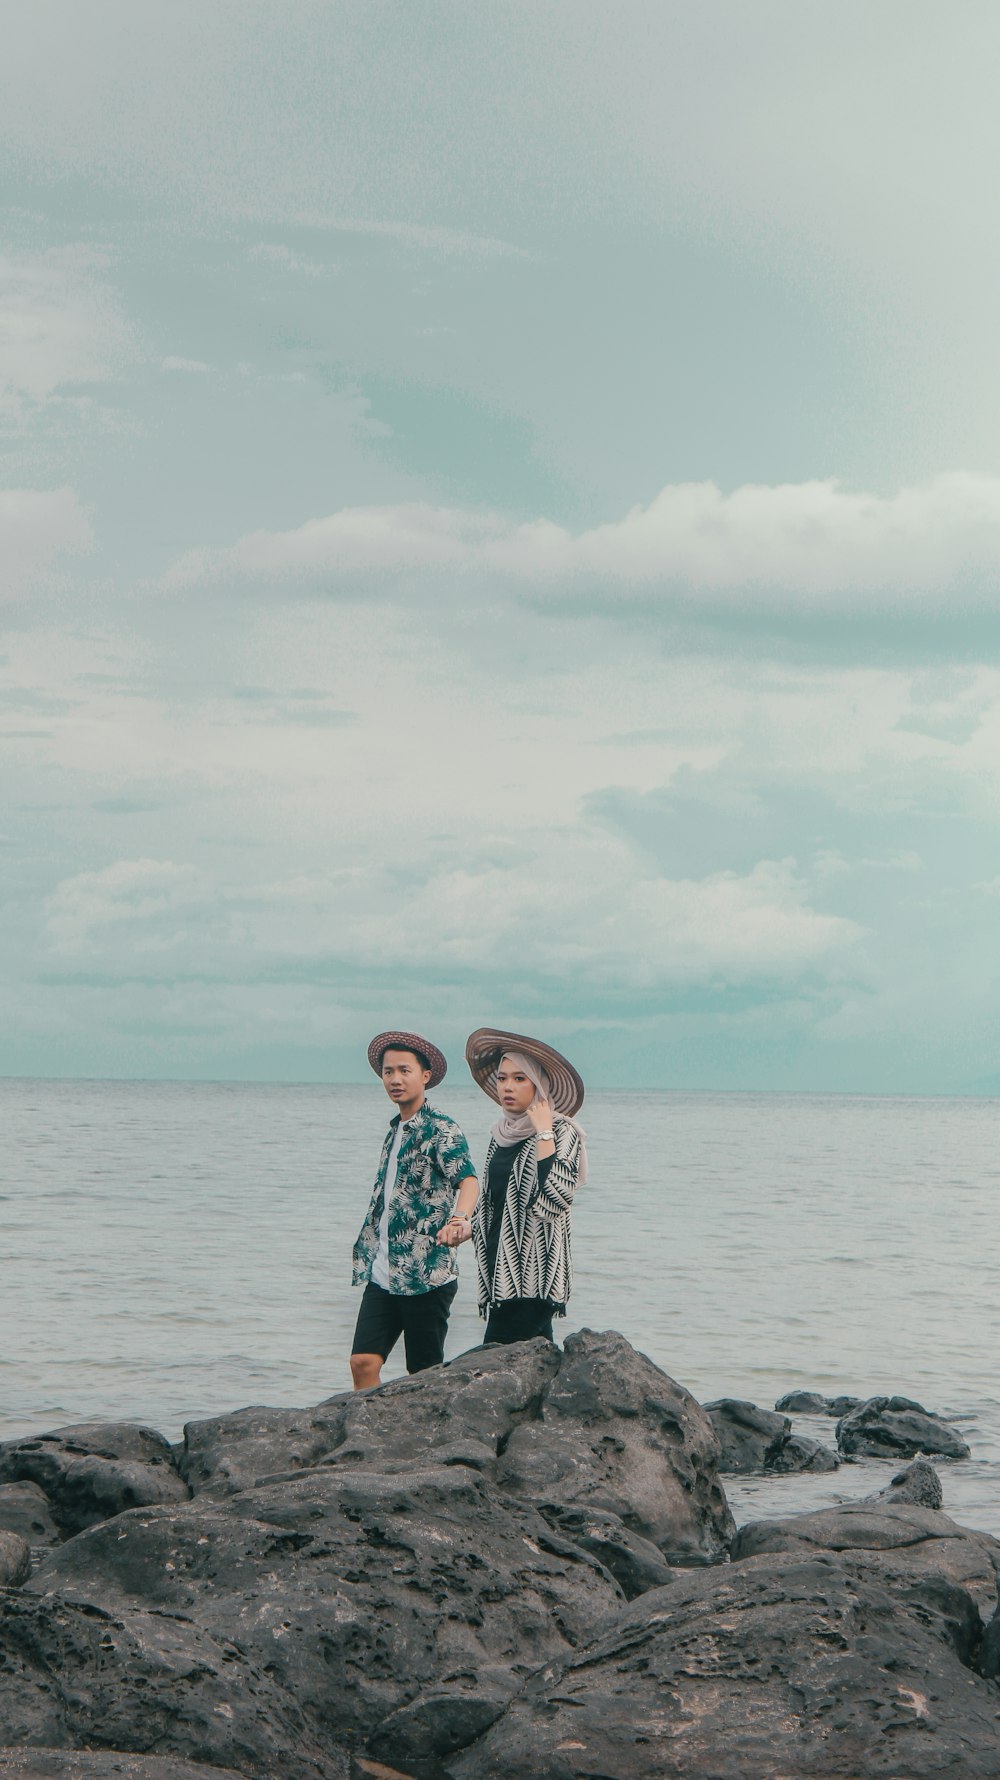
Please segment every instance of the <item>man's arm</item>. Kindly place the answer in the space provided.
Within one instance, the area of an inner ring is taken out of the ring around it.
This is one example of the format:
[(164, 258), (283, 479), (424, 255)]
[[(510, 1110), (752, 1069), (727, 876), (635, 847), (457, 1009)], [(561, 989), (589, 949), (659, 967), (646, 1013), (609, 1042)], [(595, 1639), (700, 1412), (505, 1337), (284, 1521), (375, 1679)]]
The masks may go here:
[(460, 1182), (454, 1211), (448, 1222), (439, 1233), (438, 1241), (448, 1246), (456, 1246), (471, 1237), (471, 1216), (478, 1201), (479, 1191), (479, 1182), (475, 1175), (469, 1175)]

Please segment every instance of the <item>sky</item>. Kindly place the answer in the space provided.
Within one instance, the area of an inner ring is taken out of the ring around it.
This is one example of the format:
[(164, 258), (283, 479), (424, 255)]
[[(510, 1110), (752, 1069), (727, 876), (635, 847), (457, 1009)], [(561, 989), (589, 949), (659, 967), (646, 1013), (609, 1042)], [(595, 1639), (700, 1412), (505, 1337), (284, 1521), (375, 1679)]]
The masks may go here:
[(944, 1094), (1000, 1092), (1000, 240), (996, 196), (1000, 14), (991, 0), (844, 0), (834, 9), (788, 0), (516, 0), (478, 8), (453, 0), (212, 0), (0, 0), (0, 623), (2, 1074), (363, 1081), (367, 1039), (386, 1026), (426, 1031), (460, 1072), (465, 1034), (483, 1023), (549, 1038), (599, 1087)]

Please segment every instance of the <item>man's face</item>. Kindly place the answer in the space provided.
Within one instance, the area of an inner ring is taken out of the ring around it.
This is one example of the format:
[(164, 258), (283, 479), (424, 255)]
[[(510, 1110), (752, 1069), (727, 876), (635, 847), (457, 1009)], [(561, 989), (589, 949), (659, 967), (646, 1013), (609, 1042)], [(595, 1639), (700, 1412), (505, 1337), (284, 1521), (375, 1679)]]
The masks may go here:
[(405, 1105), (422, 1098), (430, 1079), (431, 1072), (422, 1065), (413, 1051), (389, 1048), (383, 1053), (381, 1073), (384, 1087), (391, 1100), (398, 1105)]

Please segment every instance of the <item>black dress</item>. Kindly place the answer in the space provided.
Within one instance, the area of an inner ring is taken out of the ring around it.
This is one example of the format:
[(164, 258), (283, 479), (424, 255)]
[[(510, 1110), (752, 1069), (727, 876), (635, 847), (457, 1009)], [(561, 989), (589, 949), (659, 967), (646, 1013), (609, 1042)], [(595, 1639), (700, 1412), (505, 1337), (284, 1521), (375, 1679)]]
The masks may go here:
[[(536, 1298), (515, 1298), (491, 1305), (483, 1345), (509, 1344), (542, 1336), (551, 1341), (553, 1337), (553, 1314), (559, 1308), (551, 1300)], [(498, 1147), (489, 1161), (483, 1193), (485, 1217), (487, 1276), (490, 1281), (494, 1279), (506, 1193), (518, 1160), (525, 1147), (532, 1139), (528, 1138), (515, 1145)], [(555, 1155), (538, 1160), (537, 1171), (539, 1187), (544, 1186)]]

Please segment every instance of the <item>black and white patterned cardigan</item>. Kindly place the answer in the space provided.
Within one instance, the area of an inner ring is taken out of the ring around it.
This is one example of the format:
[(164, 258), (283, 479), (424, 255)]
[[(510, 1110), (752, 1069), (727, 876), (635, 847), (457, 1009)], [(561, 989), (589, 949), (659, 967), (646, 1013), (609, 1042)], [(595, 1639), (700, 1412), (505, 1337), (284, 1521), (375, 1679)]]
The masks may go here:
[(477, 1258), (480, 1315), (486, 1316), (491, 1305), (519, 1298), (541, 1298), (565, 1307), (572, 1289), (571, 1219), (570, 1211), (578, 1179), (580, 1136), (572, 1121), (558, 1115), (553, 1118), (555, 1154), (543, 1186), (538, 1185), (537, 1144), (533, 1137), (517, 1155), (504, 1200), (493, 1280), (488, 1279), (487, 1242), (490, 1228), (484, 1223), (489, 1211), (486, 1186), (490, 1162), (498, 1146), (491, 1135), (482, 1177), (484, 1187), (473, 1220), (473, 1241)]

